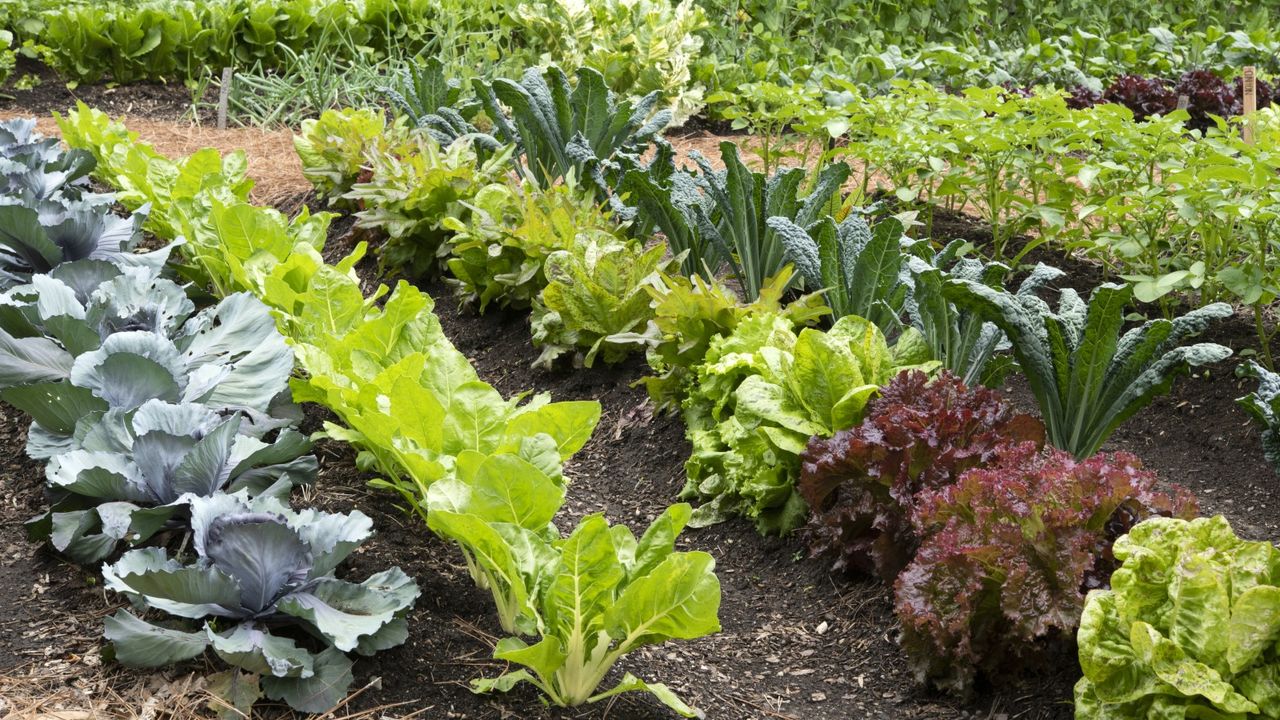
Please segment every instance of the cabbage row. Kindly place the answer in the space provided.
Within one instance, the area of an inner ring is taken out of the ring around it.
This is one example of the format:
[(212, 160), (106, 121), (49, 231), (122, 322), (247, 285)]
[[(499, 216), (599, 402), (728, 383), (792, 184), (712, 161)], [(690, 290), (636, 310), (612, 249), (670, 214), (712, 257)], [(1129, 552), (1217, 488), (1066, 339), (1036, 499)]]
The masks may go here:
[(107, 587), (129, 598), (135, 610), (119, 610), (105, 622), (115, 657), (127, 665), (150, 667), (192, 658), (210, 649), (233, 668), (220, 675), (237, 679), (249, 704), (264, 695), (304, 711), (321, 712), (341, 700), (352, 680), (350, 650), (366, 655), (402, 643), (407, 636), (406, 614), (419, 594), (416, 584), (396, 567), (357, 583), (335, 578), (334, 570), (372, 531), (372, 521), (361, 513), (337, 514), (289, 507), (292, 488), (313, 482), (319, 467), (308, 440), (294, 428), (302, 415), (288, 389), (295, 358), (266, 306), (247, 293), (230, 294), (214, 305), (197, 310), (192, 286), (171, 280), (166, 262), (175, 245), (144, 253), (131, 252), (141, 241), (146, 208), (127, 218), (112, 213), (113, 196), (90, 193), (86, 181), (95, 159), (83, 151), (62, 152), (56, 140), (40, 139), (31, 120), (1, 124), (3, 247), (0, 256), (0, 398), (31, 417), (26, 453), (45, 462), (48, 510), (27, 523), (30, 533), (79, 563), (101, 565)]
[(264, 304), (293, 350), (301, 376), (290, 380), (294, 400), (321, 403), (341, 421), (325, 425), (324, 434), (357, 447), (359, 465), (380, 475), (372, 484), (395, 492), (439, 534), (459, 546), (478, 585), (492, 592), (502, 627), (511, 635), (498, 644), (494, 656), (526, 667), (474, 684), (477, 691), (505, 690), (522, 681), (536, 686), (556, 705), (580, 705), (628, 691), (648, 691), (682, 715), (697, 714), (665, 686), (625, 675), (616, 687), (598, 691), (606, 673), (631, 649), (669, 639), (698, 637), (718, 630), (719, 584), (709, 554), (674, 551), (675, 540), (691, 515), (688, 505), (673, 505), (640, 538), (594, 514), (564, 535), (552, 521), (564, 502), (567, 485), (562, 465), (588, 441), (601, 413), (597, 402), (553, 402), (545, 395), (506, 399), (479, 378), (467, 359), (444, 337), (429, 297), (404, 281), (391, 291), (380, 285), (367, 294), (353, 268), (366, 253), (363, 244), (334, 265), (321, 256), (330, 213), (302, 214), (292, 219), (245, 202), (249, 188), (241, 154), (223, 158), (208, 150), (174, 163), (101, 114), (83, 107), (60, 121), (64, 137), (72, 146), (88, 148), (98, 160), (97, 175), (121, 189), (118, 199), (127, 206), (154, 208), (149, 225), (159, 237), (181, 237), (182, 271), (228, 297), (245, 292)]

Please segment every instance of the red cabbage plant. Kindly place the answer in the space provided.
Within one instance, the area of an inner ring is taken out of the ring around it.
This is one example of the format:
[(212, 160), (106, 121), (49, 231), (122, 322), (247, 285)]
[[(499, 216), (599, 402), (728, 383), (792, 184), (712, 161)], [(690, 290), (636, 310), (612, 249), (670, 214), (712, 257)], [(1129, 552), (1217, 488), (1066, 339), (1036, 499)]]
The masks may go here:
[(1121, 75), (1106, 90), (1103, 95), (1103, 101), (1124, 105), (1132, 111), (1137, 120), (1143, 120), (1152, 115), (1166, 115), (1175, 110), (1177, 106), (1177, 95), (1162, 78), (1146, 77), (1135, 75)]
[(798, 489), (815, 514), (808, 533), (813, 555), (831, 557), (835, 570), (872, 572), (891, 582), (913, 556), (920, 540), (910, 519), (920, 493), (949, 486), (966, 470), (988, 465), (1022, 443), (1044, 444), (1045, 429), (1036, 417), (1015, 412), (997, 392), (983, 387), (969, 388), (947, 371), (933, 383), (921, 371), (909, 371), (896, 376), (872, 403), (862, 424), (826, 439), (813, 438), (804, 452)]
[(1055, 639), (1069, 639), (1079, 622), (1087, 590), (1107, 586), (1116, 564), (1110, 550), (1114, 540), (1140, 521), (1155, 516), (1193, 517), (1197, 505), (1190, 494), (1178, 487), (1170, 494), (1156, 490), (1156, 474), (1143, 469), (1137, 458), (1124, 453), (1100, 454), (1082, 462), (1057, 449), (1042, 450), (1026, 442), (996, 466), (968, 471), (954, 484), (920, 493), (913, 518), (916, 533), (924, 539), (914, 559), (895, 583), (895, 609), (902, 626), (902, 642), (919, 680), (965, 694), (980, 670), (990, 677), (1032, 657)]

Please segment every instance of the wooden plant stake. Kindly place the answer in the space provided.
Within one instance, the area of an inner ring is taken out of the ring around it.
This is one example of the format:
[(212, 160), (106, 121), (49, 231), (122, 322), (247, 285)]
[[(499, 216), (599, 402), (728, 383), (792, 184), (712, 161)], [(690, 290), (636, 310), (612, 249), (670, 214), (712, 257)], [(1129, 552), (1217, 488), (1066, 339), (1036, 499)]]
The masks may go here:
[(1256, 90), (1256, 68), (1252, 66), (1245, 66), (1242, 73), (1243, 95), (1243, 106), (1244, 122), (1242, 130), (1244, 142), (1252, 145), (1254, 141), (1254, 120), (1253, 116), (1257, 109)]
[(227, 126), (227, 117), (229, 97), (229, 91), (233, 76), (233, 71), (231, 67), (224, 67), (222, 71), (222, 78), (220, 87), (217, 120), (217, 126), (218, 130), (226, 130)]

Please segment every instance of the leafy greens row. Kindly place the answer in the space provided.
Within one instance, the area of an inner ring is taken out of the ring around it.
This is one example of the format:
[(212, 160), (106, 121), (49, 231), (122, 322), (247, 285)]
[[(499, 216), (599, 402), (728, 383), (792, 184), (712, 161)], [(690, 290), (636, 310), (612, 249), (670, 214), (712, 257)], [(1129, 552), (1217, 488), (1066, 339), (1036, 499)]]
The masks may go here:
[[(274, 211), (249, 205), (242, 157), (204, 153), (173, 163), (101, 114), (82, 107), (61, 121), (65, 140), (88, 149), (100, 160), (100, 177), (123, 189), (119, 199), (127, 204), (152, 203), (157, 231), (182, 235), (186, 274), (204, 278), (221, 292), (248, 292), (270, 307), (280, 331), (291, 342), (303, 377), (291, 381), (296, 400), (317, 402), (332, 410), (342, 423), (325, 423), (325, 434), (360, 448), (358, 463), (382, 476), (375, 484), (394, 491), (435, 530), (459, 544), (479, 585), (493, 591), (504, 626), (513, 635), (498, 645), (496, 656), (525, 664), (533, 671), (475, 683), (477, 691), (506, 690), (520, 680), (530, 680), (558, 704), (576, 705), (626, 691), (647, 690), (684, 715), (695, 713), (666, 688), (628, 676), (612, 691), (595, 692), (608, 670), (626, 653), (641, 645), (701, 635), (718, 630), (719, 587), (709, 555), (674, 551), (673, 545), (689, 508), (677, 505), (639, 540), (593, 515), (564, 537), (551, 523), (564, 497), (563, 463), (585, 444), (601, 414), (596, 402), (551, 402), (545, 395), (507, 400), (478, 377), (469, 362), (443, 336), (430, 298), (403, 281), (391, 292), (381, 285), (366, 295), (355, 267), (366, 252), (363, 245), (333, 266), (320, 255), (330, 214), (302, 214), (290, 221)], [(683, 581), (671, 583), (668, 572), (678, 573)], [(517, 527), (536, 534), (516, 537)], [(447, 505), (435, 500), (447, 491)], [(533, 646), (521, 638), (538, 636)]]

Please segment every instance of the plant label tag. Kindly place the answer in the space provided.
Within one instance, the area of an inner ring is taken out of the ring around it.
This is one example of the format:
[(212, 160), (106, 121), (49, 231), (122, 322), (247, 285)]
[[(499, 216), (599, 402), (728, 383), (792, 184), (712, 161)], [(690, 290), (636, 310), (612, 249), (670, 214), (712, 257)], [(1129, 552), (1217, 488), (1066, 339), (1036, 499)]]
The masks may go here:
[(1256, 93), (1256, 68), (1252, 66), (1245, 66), (1242, 71), (1243, 101), (1243, 113), (1245, 117), (1242, 131), (1244, 141), (1250, 144), (1254, 142), (1253, 113), (1257, 110)]
[(1189, 106), (1190, 99), (1188, 95), (1184, 94), (1179, 94), (1177, 100), (1177, 110), (1186, 110)]

